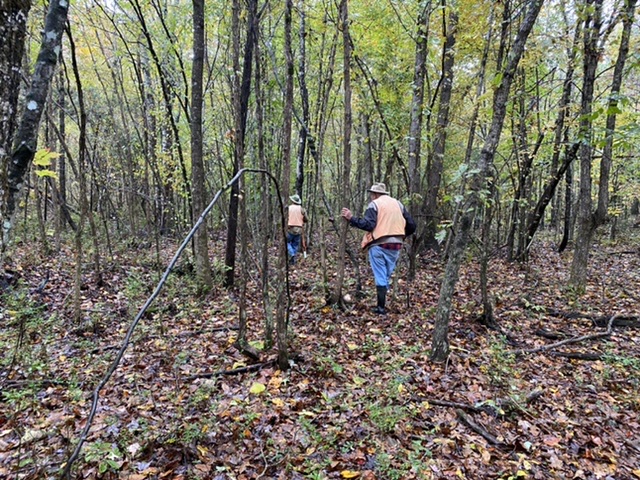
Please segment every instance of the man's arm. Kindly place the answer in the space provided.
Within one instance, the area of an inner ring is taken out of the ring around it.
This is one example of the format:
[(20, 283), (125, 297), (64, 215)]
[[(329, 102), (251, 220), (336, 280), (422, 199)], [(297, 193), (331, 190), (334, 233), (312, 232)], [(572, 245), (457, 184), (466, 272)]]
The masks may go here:
[(377, 223), (377, 208), (375, 203), (371, 202), (367, 208), (365, 212), (364, 217), (360, 218), (352, 216), (350, 210), (348, 216), (343, 213), (343, 217), (344, 217), (349, 221), (350, 225), (362, 230), (370, 232), (374, 230)]

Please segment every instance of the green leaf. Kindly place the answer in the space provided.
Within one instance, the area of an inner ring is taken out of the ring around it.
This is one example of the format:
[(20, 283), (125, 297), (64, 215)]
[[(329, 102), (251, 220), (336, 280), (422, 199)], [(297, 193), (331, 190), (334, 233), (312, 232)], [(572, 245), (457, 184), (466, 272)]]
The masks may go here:
[(62, 154), (55, 152), (51, 152), (49, 148), (44, 148), (38, 150), (35, 154), (33, 162), (36, 166), (42, 167), (46, 167), (50, 166), (53, 160), (60, 157)]
[(40, 170), (36, 170), (36, 174), (40, 177), (49, 177), (57, 179), (58, 177), (56, 173), (56, 172), (47, 169), (44, 169)]
[(259, 394), (265, 391), (266, 390), (266, 386), (262, 383), (256, 382), (251, 386), (250, 391), (253, 394)]

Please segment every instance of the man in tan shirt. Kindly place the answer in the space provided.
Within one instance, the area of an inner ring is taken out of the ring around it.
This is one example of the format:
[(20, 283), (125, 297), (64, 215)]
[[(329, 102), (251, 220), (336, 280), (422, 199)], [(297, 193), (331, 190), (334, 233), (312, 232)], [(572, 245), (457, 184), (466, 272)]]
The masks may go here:
[(287, 246), (290, 264), (295, 264), (295, 258), (300, 246), (304, 223), (307, 221), (306, 211), (301, 205), (301, 198), (297, 194), (290, 197), (292, 204), (287, 207), (288, 211), (288, 221), (287, 242)]
[(375, 314), (386, 314), (386, 296), (390, 278), (395, 268), (405, 237), (415, 232), (416, 225), (413, 219), (402, 203), (390, 196), (384, 183), (376, 183), (369, 190), (371, 201), (366, 210), (363, 218), (354, 217), (351, 211), (347, 208), (342, 209), (341, 215), (349, 224), (366, 232), (361, 243), (363, 249), (368, 249), (370, 263), (375, 279), (377, 298), (377, 305), (374, 309)]

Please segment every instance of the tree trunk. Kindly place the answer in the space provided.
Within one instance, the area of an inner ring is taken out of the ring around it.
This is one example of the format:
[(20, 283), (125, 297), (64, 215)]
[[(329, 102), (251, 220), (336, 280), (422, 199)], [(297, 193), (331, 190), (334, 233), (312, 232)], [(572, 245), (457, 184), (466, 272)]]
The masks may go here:
[[(248, 106), (251, 87), (253, 52), (255, 37), (255, 27), (257, 8), (257, 0), (249, 0), (248, 5), (247, 34), (245, 44), (241, 80), (238, 73), (240, 69), (240, 0), (234, 0), (232, 25), (233, 37), (233, 58), (234, 72), (232, 82), (234, 116), (235, 120), (235, 131), (232, 137), (234, 144), (234, 163), (233, 172), (234, 176), (244, 165), (244, 155)], [(243, 181), (238, 181), (232, 187), (230, 195), (228, 224), (227, 228), (225, 262), (226, 269), (224, 285), (231, 288), (234, 284), (239, 204), (239, 196), (242, 189)]]
[[(18, 90), (0, 93), (8, 93), (7, 97), (2, 96), (3, 102), (8, 98), (9, 102), (7, 107), (2, 107), (2, 114), (8, 114), (6, 127), (2, 118), (2, 140), (0, 156), (0, 217), (1, 232), (0, 239), (0, 265), (4, 264), (4, 254), (9, 243), (13, 220), (17, 207), (19, 194), (26, 179), (25, 176), (36, 152), (39, 127), (51, 83), (57, 62), (61, 44), (61, 40), (68, 14), (68, 2), (61, 0), (51, 0), (46, 18), (42, 41), (30, 87), (25, 99), (26, 103), (15, 138), (9, 138), (14, 130), (14, 118), (15, 107), (13, 94), (17, 96)], [(17, 53), (22, 52), (24, 37), (21, 15), (27, 16), (30, 2), (16, 2), (20, 11), (11, 9), (5, 10), (13, 21), (2, 28), (8, 29), (9, 42), (3, 42), (1, 66), (9, 68), (1, 74), (8, 77), (10, 88), (18, 87), (14, 82), (19, 80), (20, 70), (14, 73), (13, 68), (20, 65), (21, 58), (11, 57), (15, 53), (6, 52), (7, 48), (15, 48)], [(10, 156), (5, 155), (6, 150), (13, 142), (14, 146)]]
[[(351, 172), (351, 144), (352, 122), (352, 108), (351, 101), (352, 97), (351, 80), (351, 47), (349, 27), (348, 0), (341, 0), (340, 7), (340, 23), (342, 28), (343, 42), (343, 67), (344, 101), (343, 128), (343, 160), (342, 179), (340, 191), (341, 198), (346, 199), (350, 199), (350, 192), (349, 183)], [(343, 305), (342, 293), (345, 269), (345, 258), (347, 234), (349, 226), (347, 222), (341, 221), (337, 256), (337, 274), (333, 292), (329, 303)]]
[(554, 197), (557, 186), (572, 162), (574, 161), (577, 153), (578, 143), (570, 146), (566, 145), (564, 158), (561, 165), (559, 163), (562, 143), (567, 143), (568, 133), (568, 127), (566, 127), (566, 118), (571, 102), (571, 96), (573, 88), (573, 77), (575, 69), (575, 59), (581, 31), (579, 21), (576, 26), (573, 38), (572, 47), (567, 50), (569, 60), (566, 74), (563, 84), (563, 89), (558, 109), (558, 116), (555, 124), (553, 150), (551, 162), (551, 176), (548, 180), (538, 201), (534, 208), (529, 214), (527, 218), (526, 234), (523, 249), (516, 253), (515, 258), (522, 261), (527, 257), (531, 242), (543, 218), (545, 210)]
[[(288, 200), (290, 189), (292, 120), (293, 108), (293, 93), (294, 65), (292, 43), (292, 18), (293, 4), (292, 0), (285, 0), (284, 40), (284, 53), (286, 65), (286, 73), (284, 99), (282, 156), (283, 160), (282, 187), (282, 194), (285, 204)], [(289, 300), (286, 294), (284, 281), (278, 284), (278, 306), (276, 314), (276, 328), (278, 351), (278, 365), (282, 370), (289, 369), (288, 338), (288, 328)], [(288, 258), (286, 242), (286, 238), (281, 238), (279, 245), (280, 254), (279, 259), (282, 279), (286, 275)]]
[[(300, 17), (299, 37), (298, 70), (298, 79), (300, 90), (300, 96), (302, 107), (302, 120), (303, 124), (299, 130), (299, 139), (297, 161), (295, 189), (295, 193), (303, 198), (303, 190), (305, 171), (305, 157), (307, 145), (307, 135), (310, 118), (309, 97), (306, 79), (306, 38), (307, 34), (306, 27), (306, 16), (305, 14), (303, 0), (299, 0), (298, 10)], [(302, 235), (307, 235), (306, 230)]]
[[(265, 315), (264, 324), (264, 339), (265, 349), (271, 348), (274, 343), (274, 320), (270, 290), (270, 280), (271, 276), (269, 260), (271, 256), (269, 250), (270, 242), (273, 233), (272, 206), (269, 184), (269, 179), (263, 174), (260, 179), (261, 185), (261, 190), (264, 194), (263, 209), (260, 218), (261, 246), (260, 258), (261, 270), (262, 298)], [(265, 151), (264, 132), (264, 102), (262, 86), (262, 72), (260, 42), (258, 41), (260, 34), (260, 22), (258, 17), (254, 31), (256, 38), (254, 39), (255, 47), (254, 53), (255, 65), (254, 71), (256, 112), (257, 144), (258, 159), (260, 167), (266, 171), (269, 169)]]
[(569, 283), (578, 292), (583, 292), (586, 284), (589, 251), (595, 228), (595, 224), (592, 209), (592, 198), (591, 194), (592, 184), (591, 174), (592, 170), (593, 135), (592, 130), (593, 121), (591, 117), (597, 67), (600, 54), (599, 41), (602, 22), (601, 17), (603, 0), (586, 0), (585, 16), (583, 70), (583, 81), (580, 114), (580, 125), (579, 132), (580, 146), (578, 152), (580, 160), (580, 177), (579, 198), (577, 219), (578, 227)]
[(425, 247), (435, 249), (439, 246), (435, 237), (438, 220), (436, 213), (444, 162), (447, 129), (449, 124), (449, 116), (450, 102), (453, 89), (454, 59), (458, 17), (456, 13), (452, 10), (449, 15), (449, 24), (444, 33), (446, 37), (443, 53), (442, 66), (442, 82), (433, 145), (428, 163), (429, 167), (424, 206), (425, 229), (423, 235)]
[(421, 190), (421, 169), (420, 165), (422, 125), (423, 121), (424, 85), (426, 76), (428, 55), (428, 37), (431, 1), (427, 0), (420, 4), (420, 9), (417, 21), (416, 48), (412, 89), (411, 115), (408, 142), (408, 166), (410, 202), (407, 206), (415, 215), (419, 203), (413, 199)]
[(510, 87), (528, 38), (542, 6), (543, 0), (532, 0), (528, 2), (526, 13), (513, 44), (512, 49), (501, 76), (501, 81), (494, 92), (493, 103), (493, 115), (490, 128), (480, 155), (471, 193), (463, 209), (458, 228), (456, 228), (457, 236), (453, 243), (452, 250), (445, 268), (445, 275), (442, 282), (436, 314), (434, 332), (432, 340), (431, 360), (439, 362), (445, 361), (449, 353), (448, 330), (451, 309), (452, 297), (458, 277), (463, 254), (469, 241), (470, 233), (476, 213), (482, 206), (484, 202), (483, 193), (487, 190), (486, 183), (493, 168), (493, 161), (497, 148), (505, 117)]
[[(193, 50), (191, 116), (191, 180), (193, 191), (193, 207), (192, 218), (198, 218), (207, 206), (205, 186), (205, 174), (203, 156), (202, 113), (203, 107), (203, 86), (204, 44), (205, 40), (204, 35), (205, 22), (204, 17), (204, 0), (193, 0)], [(196, 273), (203, 291), (208, 291), (213, 285), (208, 249), (208, 230), (205, 222), (195, 235), (195, 255)]]
[(617, 115), (620, 111), (618, 106), (624, 70), (629, 51), (630, 40), (637, 0), (625, 0), (625, 6), (622, 13), (623, 28), (618, 55), (615, 65), (609, 97), (606, 120), (605, 141), (600, 168), (598, 203), (595, 215), (595, 227), (602, 225), (608, 218), (610, 174), (613, 162), (613, 146)]

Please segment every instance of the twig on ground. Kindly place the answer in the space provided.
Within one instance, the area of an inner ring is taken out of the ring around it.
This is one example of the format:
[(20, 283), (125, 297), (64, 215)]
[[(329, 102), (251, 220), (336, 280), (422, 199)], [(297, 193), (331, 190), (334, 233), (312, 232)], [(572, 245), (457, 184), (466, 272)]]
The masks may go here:
[(577, 343), (589, 340), (608, 337), (612, 334), (612, 324), (618, 315), (613, 315), (609, 320), (607, 327), (607, 331), (605, 332), (577, 337), (573, 337), (562, 341), (532, 349), (522, 349), (512, 352), (516, 355), (521, 355), (527, 353), (537, 353), (554, 349), (560, 346)]

